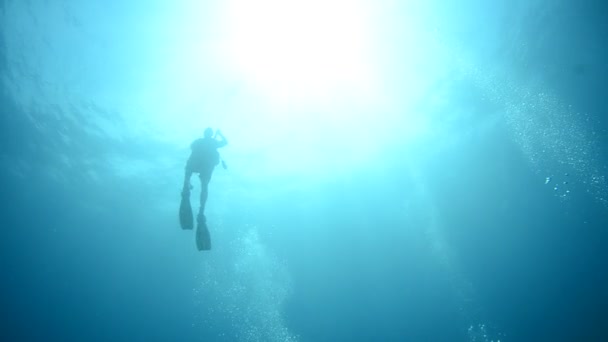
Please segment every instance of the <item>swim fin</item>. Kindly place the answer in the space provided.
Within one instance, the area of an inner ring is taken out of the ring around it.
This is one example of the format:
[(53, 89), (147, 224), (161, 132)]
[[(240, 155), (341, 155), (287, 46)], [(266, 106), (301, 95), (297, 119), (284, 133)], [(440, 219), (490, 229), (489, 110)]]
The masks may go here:
[(183, 192), (182, 195), (179, 212), (179, 216), (181, 228), (187, 230), (193, 230), (193, 215), (190, 200), (189, 192)]
[(205, 221), (204, 216), (203, 219), (199, 220), (196, 233), (196, 241), (197, 249), (200, 251), (207, 250), (211, 250), (211, 244), (209, 231)]

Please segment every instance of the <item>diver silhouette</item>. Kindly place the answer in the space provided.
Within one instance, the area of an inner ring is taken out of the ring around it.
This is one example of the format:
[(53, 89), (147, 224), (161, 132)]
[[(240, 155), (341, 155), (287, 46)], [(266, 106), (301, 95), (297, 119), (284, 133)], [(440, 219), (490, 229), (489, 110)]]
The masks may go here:
[[(208, 186), (214, 169), (220, 162), (220, 157), (217, 149), (226, 146), (228, 142), (219, 129), (215, 132), (210, 128), (206, 128), (204, 132), (204, 137), (196, 140), (191, 145), (191, 154), (186, 164), (184, 181), (182, 193), (182, 199), (180, 207), (180, 223), (183, 229), (193, 229), (193, 222), (192, 210), (190, 204), (190, 191), (192, 188), (190, 180), (193, 173), (198, 173), (201, 182), (200, 205), (199, 211), (197, 217), (197, 245), (200, 250), (206, 250), (210, 249), (210, 244), (208, 231), (206, 225), (205, 208), (208, 195)], [(222, 160), (222, 166), (226, 168), (225, 164)]]

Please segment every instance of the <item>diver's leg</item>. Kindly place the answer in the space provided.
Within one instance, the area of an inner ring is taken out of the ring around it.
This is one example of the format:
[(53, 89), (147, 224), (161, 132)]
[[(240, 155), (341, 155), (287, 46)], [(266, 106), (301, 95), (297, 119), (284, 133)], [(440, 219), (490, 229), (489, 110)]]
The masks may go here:
[(210, 171), (205, 171), (201, 172), (199, 176), (201, 183), (200, 206), (198, 215), (198, 219), (199, 223), (201, 222), (205, 222), (205, 217), (204, 215), (206, 203), (208, 196), (208, 185), (210, 181), (211, 175), (212, 170)]
[(182, 196), (186, 196), (189, 197), (191, 188), (190, 179), (191, 179), (192, 171), (191, 171), (187, 169), (185, 171), (184, 183), (182, 192)]

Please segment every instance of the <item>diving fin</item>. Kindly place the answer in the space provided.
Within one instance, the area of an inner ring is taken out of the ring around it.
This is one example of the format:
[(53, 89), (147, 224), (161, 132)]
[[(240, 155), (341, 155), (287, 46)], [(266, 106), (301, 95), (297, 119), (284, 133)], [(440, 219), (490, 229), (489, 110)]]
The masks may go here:
[(211, 244), (209, 231), (206, 222), (204, 215), (202, 218), (199, 218), (198, 223), (196, 234), (196, 244), (199, 251), (207, 250), (211, 250)]
[(191, 206), (190, 201), (189, 190), (188, 192), (184, 191), (182, 195), (179, 212), (179, 216), (181, 228), (185, 230), (193, 230), (193, 215)]

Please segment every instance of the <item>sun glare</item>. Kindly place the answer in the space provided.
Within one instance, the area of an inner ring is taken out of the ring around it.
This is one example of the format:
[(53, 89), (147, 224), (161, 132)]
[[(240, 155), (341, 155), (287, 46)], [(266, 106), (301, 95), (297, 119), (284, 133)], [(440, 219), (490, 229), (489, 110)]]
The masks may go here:
[[(428, 48), (408, 12), (396, 15), (388, 5), (364, 0), (223, 0), (198, 11), (191, 7), (175, 20), (175, 32), (164, 71), (166, 87), (160, 87), (164, 107), (152, 109), (158, 114), (154, 120), (162, 133), (180, 145), (185, 145), (206, 126), (221, 127), (230, 137), (234, 164), (255, 156), (255, 165), (241, 165), (250, 172), (311, 175), (316, 172), (325, 174), (329, 166), (333, 170), (348, 169), (377, 157), (387, 146), (412, 139), (425, 129), (427, 122), (414, 109), (416, 100), (429, 82)], [(207, 13), (207, 20), (202, 20), (196, 13)]]
[(229, 3), (224, 10), (223, 32), (225, 37), (221, 52), (227, 68), (245, 80), (252, 88), (277, 101), (283, 100), (296, 101), (303, 99), (308, 102), (322, 100), (358, 86), (363, 86), (371, 81), (372, 73), (369, 52), (369, 30), (362, 6), (355, 1), (333, 0), (314, 0), (300, 1), (266, 0), (256, 1), (236, 0)]

